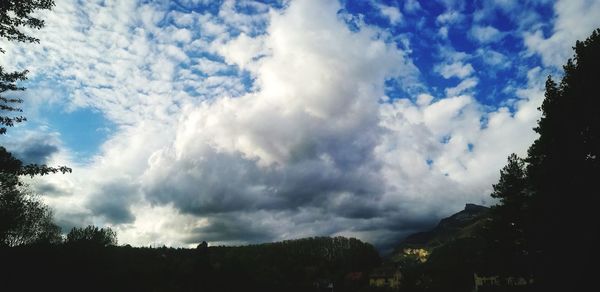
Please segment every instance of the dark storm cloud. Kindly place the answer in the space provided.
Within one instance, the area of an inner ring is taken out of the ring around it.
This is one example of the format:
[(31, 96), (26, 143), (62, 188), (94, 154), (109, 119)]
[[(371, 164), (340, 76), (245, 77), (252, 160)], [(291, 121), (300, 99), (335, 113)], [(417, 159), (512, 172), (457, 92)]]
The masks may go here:
[(59, 149), (56, 145), (44, 144), (33, 144), (35, 145), (30, 145), (21, 151), (16, 154), (23, 162), (27, 163), (42, 164), (46, 164), (49, 157), (53, 154), (59, 151)]
[(103, 217), (106, 221), (112, 224), (117, 224), (130, 223), (134, 221), (136, 217), (131, 212), (130, 207), (133, 202), (138, 196), (137, 187), (129, 181), (120, 181), (118, 182), (102, 186), (88, 201), (87, 206), (94, 214), (94, 215)]
[[(183, 212), (200, 215), (240, 211), (263, 210), (291, 210), (301, 207), (317, 206), (344, 216), (355, 217), (372, 217), (376, 212), (376, 207), (370, 201), (375, 198), (382, 192), (378, 178), (368, 172), (369, 169), (356, 167), (345, 169), (330, 165), (319, 159), (297, 161), (286, 166), (261, 168), (253, 161), (238, 155), (213, 152), (201, 161), (202, 169), (199, 168), (199, 161), (189, 160), (178, 161), (174, 169), (165, 174), (157, 177), (147, 184), (145, 190), (146, 198), (155, 203), (165, 204), (171, 202)], [(365, 202), (359, 206), (352, 206), (357, 202)]]
[(68, 194), (64, 189), (57, 185), (52, 183), (41, 181), (43, 182), (38, 182), (35, 187), (36, 188), (36, 192), (44, 196), (56, 197), (63, 196), (67, 195)]
[[(286, 237), (317, 236), (332, 236), (349, 229), (364, 232), (370, 232), (384, 225), (380, 216), (384, 209), (379, 204), (379, 199), (384, 191), (381, 178), (376, 175), (377, 164), (364, 160), (359, 162), (356, 158), (343, 158), (338, 154), (339, 165), (334, 160), (322, 159), (324, 153), (305, 155), (298, 153), (290, 163), (273, 167), (260, 167), (255, 161), (236, 154), (228, 154), (211, 150), (200, 159), (189, 158), (180, 160), (170, 159), (171, 169), (163, 169), (143, 183), (145, 198), (156, 204), (172, 204), (182, 212), (206, 218), (209, 222), (207, 226), (196, 229), (186, 243), (196, 243), (200, 241), (238, 243), (256, 243), (282, 239)], [(283, 225), (293, 226), (300, 232), (288, 234), (291, 229), (276, 229)], [(267, 214), (277, 214), (277, 219), (265, 219)], [(332, 154), (336, 149), (328, 149)]]
[(50, 135), (41, 135), (39, 136), (29, 136), (15, 144), (10, 146), (13, 155), (19, 159), (25, 164), (47, 164), (50, 157), (59, 151), (58, 143), (55, 137)]
[(211, 217), (209, 225), (203, 227), (197, 228), (192, 231), (193, 236), (189, 238), (187, 243), (195, 243), (203, 241), (214, 242), (223, 242), (256, 243), (268, 242), (274, 240), (276, 237), (273, 232), (256, 224), (256, 221), (251, 221), (250, 217), (241, 216), (238, 214), (227, 214)]
[(68, 233), (71, 229), (75, 227), (79, 228), (93, 223), (89, 221), (89, 214), (81, 213), (70, 212), (65, 214), (59, 214), (62, 216), (55, 216), (56, 223), (61, 229), (64, 234)]

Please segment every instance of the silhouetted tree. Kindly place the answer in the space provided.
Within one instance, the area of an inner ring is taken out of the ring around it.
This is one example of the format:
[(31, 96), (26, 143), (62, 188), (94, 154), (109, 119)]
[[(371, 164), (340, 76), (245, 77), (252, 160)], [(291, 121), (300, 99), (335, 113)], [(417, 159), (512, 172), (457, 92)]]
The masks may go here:
[(498, 183), (493, 186), (493, 192), (491, 196), (500, 200), (500, 205), (504, 206), (515, 205), (520, 205), (526, 195), (524, 194), (527, 184), (527, 179), (525, 171), (525, 162), (514, 153), (508, 157), (508, 163), (500, 172), (501, 175)]
[[(24, 33), (22, 29), (26, 27), (36, 29), (41, 29), (44, 25), (44, 21), (36, 17), (34, 12), (41, 10), (50, 10), (54, 5), (54, 0), (4, 0), (0, 2), (0, 38), (9, 41), (32, 43), (39, 43), (39, 39)], [(4, 67), (0, 65), (0, 134), (6, 134), (7, 128), (27, 120), (21, 114), (11, 115), (13, 113), (20, 113), (24, 110), (18, 105), (24, 102), (22, 98), (6, 94), (12, 92), (25, 90), (25, 88), (17, 85), (18, 81), (26, 80), (27, 70), (10, 72), (7, 72)], [(20, 175), (44, 175), (50, 173), (63, 172), (61, 173), (71, 172), (70, 168), (64, 166), (56, 167), (49, 167), (45, 165), (30, 164), (30, 165), (15, 164), (13, 160), (9, 167), (0, 166), (0, 176), (3, 173), (8, 173)], [(4, 147), (0, 146), (0, 162), (14, 159)], [(0, 54), (5, 52), (0, 46)]]
[(600, 202), (598, 183), (600, 179), (600, 95), (598, 80), (600, 73), (600, 28), (585, 41), (576, 43), (574, 59), (569, 59), (564, 67), (564, 75), (559, 85), (549, 76), (546, 82), (545, 98), (540, 108), (542, 115), (535, 130), (540, 135), (529, 148), (527, 157), (524, 161), (511, 154), (508, 164), (501, 172), (501, 179), (494, 187), (493, 197), (500, 199), (499, 205), (493, 208), (491, 230), (486, 236), (508, 251), (522, 251), (522, 255), (528, 255), (530, 263), (534, 264), (534, 270), (541, 289), (548, 291), (578, 291), (589, 285), (595, 265), (599, 260), (598, 251), (600, 232), (600, 221), (595, 215)]
[[(553, 284), (562, 279), (563, 288), (581, 287), (588, 277), (588, 272), (598, 259), (597, 249), (600, 235), (600, 221), (595, 215), (600, 202), (598, 183), (600, 179), (600, 95), (598, 79), (600, 75), (600, 29), (596, 29), (587, 40), (576, 42), (574, 59), (569, 59), (564, 68), (564, 75), (559, 85), (549, 77), (546, 83), (546, 97), (541, 107), (542, 116), (535, 130), (540, 135), (530, 148), (528, 154), (528, 174), (534, 193), (534, 208), (536, 232), (533, 237), (537, 250), (541, 255), (540, 268), (544, 271), (542, 278), (553, 288), (558, 288)], [(585, 255), (577, 256), (564, 251), (579, 250), (585, 251)], [(566, 265), (573, 267), (559, 276), (558, 271)]]
[(499, 238), (511, 245), (517, 245), (523, 250), (524, 232), (527, 227), (526, 213), (528, 209), (531, 192), (529, 189), (528, 184), (525, 165), (525, 161), (513, 153), (509, 156), (507, 165), (500, 171), (501, 175), (498, 183), (493, 186), (493, 190), (492, 197), (499, 199), (499, 204), (492, 207), (491, 212), (495, 232), (500, 232)]
[[(51, 222), (51, 211), (39, 201), (33, 198), (20, 181), (18, 175), (44, 175), (50, 173), (65, 172), (71, 172), (70, 168), (63, 166), (55, 167), (33, 164), (25, 165), (2, 146), (0, 146), (0, 219), (0, 235), (3, 244), (12, 246), (29, 243), (43, 238), (48, 242), (60, 241), (60, 229)], [(31, 43), (36, 43), (40, 40), (24, 33), (21, 29), (26, 28), (41, 29), (45, 22), (35, 16), (35, 11), (51, 9), (54, 4), (53, 0), (2, 0), (0, 4), (0, 40)], [(8, 72), (0, 65), (0, 134), (6, 134), (7, 127), (11, 127), (18, 123), (22, 122), (27, 119), (19, 114), (23, 110), (18, 106), (24, 101), (12, 93), (26, 89), (17, 85), (17, 81), (22, 81), (26, 79), (27, 70)], [(0, 46), (0, 54), (5, 52)]]
[(104, 228), (100, 228), (91, 225), (84, 228), (80, 228), (74, 227), (67, 235), (66, 240), (66, 244), (73, 245), (91, 247), (102, 247), (113, 246), (117, 245), (117, 241), (116, 234), (112, 229), (108, 227)]
[(61, 229), (52, 222), (52, 213), (48, 207), (38, 200), (26, 186), (10, 183), (10, 184), (0, 184), (0, 245), (10, 246), (14, 246), (26, 244), (43, 243), (55, 244), (61, 242)]
[[(44, 21), (34, 16), (35, 10), (46, 10), (51, 9), (54, 5), (54, 0), (4, 0), (0, 2), (0, 37), (9, 41), (34, 43), (39, 43), (39, 39), (21, 32), (22, 28), (27, 27), (35, 29), (41, 29), (44, 25)], [(26, 79), (27, 70), (11, 72), (5, 72), (4, 68), (0, 65), (0, 94), (10, 91), (21, 91), (25, 88), (17, 86), (16, 82), (21, 81)], [(15, 106), (24, 101), (19, 98), (11, 98), (0, 95), (0, 110), (12, 112), (22, 112), (21, 108)], [(6, 127), (12, 127), (15, 123), (19, 123), (26, 120), (23, 116), (10, 117), (3, 114), (0, 117), (0, 134), (6, 133)], [(0, 53), (5, 53), (4, 49), (0, 48)]]
[(515, 154), (511, 154), (508, 158), (508, 163), (500, 172), (499, 182), (493, 186), (493, 192), (491, 196), (499, 200), (498, 204), (491, 207), (488, 219), (479, 232), (485, 240), (486, 245), (482, 255), (485, 265), (481, 267), (487, 271), (508, 276), (524, 276), (532, 273), (531, 268), (530, 246), (527, 233), (531, 233), (530, 203), (531, 197), (531, 192), (526, 171), (526, 162)]

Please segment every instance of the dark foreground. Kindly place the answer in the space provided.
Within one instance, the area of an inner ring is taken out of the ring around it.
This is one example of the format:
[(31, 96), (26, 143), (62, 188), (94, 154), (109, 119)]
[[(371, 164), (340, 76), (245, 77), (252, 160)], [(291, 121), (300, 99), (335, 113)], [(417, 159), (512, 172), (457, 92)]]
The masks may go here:
[(268, 244), (238, 247), (207, 247), (202, 245), (194, 249), (110, 247), (72, 246), (67, 245), (18, 247), (0, 249), (0, 261), (4, 267), (1, 278), (1, 291), (331, 291), (326, 288), (330, 283), (335, 283), (335, 291), (364, 291), (369, 289), (366, 277), (348, 277), (348, 275), (365, 275), (381, 263), (379, 255), (372, 246), (355, 239), (337, 238), (312, 238)]

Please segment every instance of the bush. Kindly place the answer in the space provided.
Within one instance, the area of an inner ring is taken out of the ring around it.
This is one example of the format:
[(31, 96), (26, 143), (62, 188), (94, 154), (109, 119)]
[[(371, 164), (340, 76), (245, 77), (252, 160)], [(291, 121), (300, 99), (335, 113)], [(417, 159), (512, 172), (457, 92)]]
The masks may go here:
[(74, 227), (67, 235), (66, 244), (70, 245), (74, 245), (94, 247), (102, 247), (113, 246), (117, 245), (117, 241), (116, 234), (113, 230), (107, 227), (105, 228), (100, 228), (91, 225), (84, 228), (78, 228)]

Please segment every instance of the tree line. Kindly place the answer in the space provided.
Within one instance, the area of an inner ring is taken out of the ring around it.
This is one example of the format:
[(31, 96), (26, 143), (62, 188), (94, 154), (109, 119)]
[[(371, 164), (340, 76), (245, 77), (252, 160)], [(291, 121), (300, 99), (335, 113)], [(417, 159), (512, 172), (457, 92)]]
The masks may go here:
[[(11, 268), (3, 272), (0, 282), (7, 291), (59, 290), (112, 291), (296, 291), (300, 292), (323, 291), (329, 284), (333, 284), (336, 291), (368, 291), (368, 273), (382, 262), (373, 246), (353, 238), (333, 237), (315, 237), (264, 244), (241, 246), (210, 246), (201, 243), (196, 249), (187, 248), (110, 246), (79, 244), (19, 246), (9, 249), (0, 249), (1, 265)], [(348, 279), (349, 274), (361, 275), (356, 279)]]

